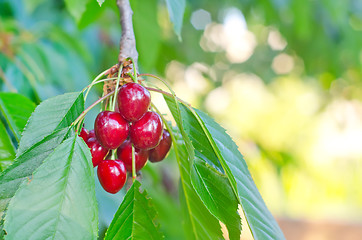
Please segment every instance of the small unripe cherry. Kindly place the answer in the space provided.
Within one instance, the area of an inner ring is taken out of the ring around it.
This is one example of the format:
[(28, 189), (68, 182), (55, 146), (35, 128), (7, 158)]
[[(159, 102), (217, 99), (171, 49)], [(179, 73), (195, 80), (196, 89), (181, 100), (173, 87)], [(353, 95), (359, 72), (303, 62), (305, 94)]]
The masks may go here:
[(86, 142), (87, 146), (91, 149), (90, 150), (92, 157), (93, 168), (94, 167), (95, 167), (103, 160), (104, 160), (107, 155), (109, 151), (109, 150), (101, 145), (95, 137), (91, 138), (89, 138)]
[(158, 162), (163, 160), (167, 155), (167, 154), (169, 151), (172, 144), (172, 140), (169, 132), (165, 129), (163, 131), (162, 137), (159, 144), (154, 148), (149, 150), (149, 160), (152, 162)]
[(104, 189), (106, 191), (113, 194), (117, 193), (124, 185), (126, 181), (127, 177), (126, 170), (124, 165), (122, 161), (116, 160), (103, 160), (98, 166), (97, 172), (98, 178), (100, 183)]
[(120, 113), (127, 121), (132, 122), (139, 120), (148, 110), (150, 106), (151, 102), (151, 96), (148, 90), (139, 84), (135, 83), (128, 83), (123, 85), (119, 92), (117, 96), (118, 109)]
[[(126, 140), (117, 150), (117, 154), (118, 158), (119, 159), (124, 163), (125, 167), (128, 172), (132, 173), (132, 144), (130, 140)], [(136, 172), (137, 172), (142, 169), (145, 165), (147, 161), (148, 156), (148, 152), (149, 151), (136, 148), (135, 149), (135, 164)]]
[(127, 138), (129, 133), (129, 124), (119, 113), (115, 112), (108, 111), (104, 111), (99, 113), (95, 121), (94, 126), (95, 133), (96, 137), (101, 145), (109, 149), (115, 149), (121, 145)]
[(161, 118), (156, 112), (149, 111), (139, 120), (135, 122), (131, 125), (130, 134), (130, 138), (135, 147), (141, 149), (147, 150), (153, 148), (157, 146), (160, 140), (162, 135), (163, 123)]

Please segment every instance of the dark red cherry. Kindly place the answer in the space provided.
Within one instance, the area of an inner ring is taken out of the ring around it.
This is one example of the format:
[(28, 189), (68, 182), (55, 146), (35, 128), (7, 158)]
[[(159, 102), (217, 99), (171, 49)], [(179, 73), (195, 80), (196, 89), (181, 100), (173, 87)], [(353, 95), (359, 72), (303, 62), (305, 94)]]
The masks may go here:
[(109, 151), (109, 150), (101, 145), (96, 138), (89, 138), (86, 142), (87, 145), (90, 149), (92, 155), (92, 159), (93, 167), (95, 167), (103, 160), (104, 160), (107, 155)]
[(124, 85), (119, 91), (117, 100), (118, 104), (118, 108), (121, 115), (128, 121), (133, 122), (139, 120), (148, 110), (150, 106), (151, 102), (151, 97), (149, 91), (145, 88), (139, 84), (135, 83), (128, 83)]
[(162, 135), (163, 123), (161, 118), (156, 112), (149, 111), (139, 120), (135, 122), (131, 125), (130, 134), (130, 138), (132, 142), (136, 148), (148, 150), (157, 146), (160, 140)]
[(171, 137), (169, 133), (165, 128), (163, 131), (162, 137), (159, 144), (154, 148), (150, 150), (149, 151), (149, 160), (152, 162), (158, 162), (163, 160), (166, 156), (169, 151), (170, 147), (171, 147), (172, 141)]
[(89, 137), (89, 133), (88, 130), (83, 127), (80, 132), (79, 136), (80, 136), (86, 143)]
[(115, 149), (121, 145), (127, 138), (129, 133), (129, 125), (127, 121), (118, 113), (109, 111), (104, 111), (99, 113), (95, 121), (94, 128), (96, 137), (101, 144), (105, 147), (109, 149)]
[(124, 185), (126, 181), (127, 176), (125, 167), (122, 161), (116, 160), (103, 160), (98, 166), (97, 172), (98, 178), (100, 183), (104, 189), (106, 191), (113, 194), (117, 193)]
[(88, 139), (91, 138), (95, 138), (96, 137), (95, 134), (95, 130), (93, 129), (89, 131), (88, 135)]
[[(130, 140), (126, 140), (117, 150), (117, 154), (118, 158), (119, 159), (124, 163), (125, 167), (128, 172), (132, 173), (132, 144)], [(135, 162), (136, 172), (137, 172), (143, 168), (147, 161), (148, 155), (148, 151), (135, 148)]]

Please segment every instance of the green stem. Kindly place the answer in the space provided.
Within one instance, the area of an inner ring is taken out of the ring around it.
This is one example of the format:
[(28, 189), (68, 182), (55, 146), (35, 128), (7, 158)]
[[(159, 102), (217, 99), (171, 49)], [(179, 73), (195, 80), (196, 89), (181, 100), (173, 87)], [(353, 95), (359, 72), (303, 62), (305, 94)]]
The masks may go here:
[(136, 178), (136, 171), (135, 156), (135, 149), (132, 143), (132, 181), (135, 182)]
[(84, 98), (86, 100), (89, 93), (91, 89), (95, 83), (96, 82), (102, 77), (110, 70), (108, 69), (104, 71), (97, 76), (92, 82), (89, 86)]
[(105, 99), (112, 95), (114, 92), (115, 91), (111, 91), (111, 92), (105, 95), (96, 101), (92, 104), (78, 116), (78, 117), (72, 124), (72, 125), (76, 125), (79, 121), (81, 121), (88, 112), (99, 103), (103, 101)]
[(118, 88), (120, 80), (120, 77), (123, 69), (123, 65), (121, 65), (118, 72), (117, 81), (114, 93), (113, 102), (113, 103), (111, 107), (111, 111), (114, 111), (115, 110), (115, 106), (117, 98)]

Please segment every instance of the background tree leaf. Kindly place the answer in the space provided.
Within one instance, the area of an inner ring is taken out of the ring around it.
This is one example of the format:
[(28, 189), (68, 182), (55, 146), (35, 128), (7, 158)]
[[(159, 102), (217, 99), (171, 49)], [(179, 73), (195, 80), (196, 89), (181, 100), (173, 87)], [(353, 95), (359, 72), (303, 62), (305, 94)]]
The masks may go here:
[(179, 39), (181, 40), (181, 32), (183, 21), (184, 11), (185, 13), (186, 1), (184, 0), (166, 0), (166, 2), (170, 18), (170, 19), (174, 26), (174, 30)]
[(83, 93), (76, 92), (74, 93), (68, 93), (58, 96), (49, 99), (44, 101), (36, 108), (34, 112), (29, 119), (21, 138), (17, 152), (17, 156), (21, 155), (24, 151), (50, 134), (55, 130), (70, 126), (73, 121), (81, 114), (84, 109), (84, 102)]
[(81, 18), (86, 9), (86, 6), (89, 0), (75, 0), (77, 1), (69, 0), (65, 0), (66, 6), (68, 10), (74, 19), (75, 19), (77, 23)]
[(15, 150), (10, 138), (2, 121), (0, 121), (0, 171), (2, 171), (8, 167), (13, 161), (15, 157)]
[(1, 92), (0, 95), (0, 108), (2, 113), (14, 135), (18, 142), (20, 140), (21, 134), (25, 126), (27, 121), (31, 114), (34, 110), (36, 105), (30, 100), (26, 97), (17, 93)]
[(190, 111), (184, 106), (175, 102), (175, 99), (170, 97), (164, 96), (174, 118), (178, 118), (177, 122), (178, 126), (184, 128), (183, 138), (186, 139), (192, 143), (193, 153), (195, 153), (190, 155), (195, 157), (193, 161), (189, 162), (192, 185), (207, 208), (212, 214), (226, 225), (228, 229), (230, 239), (239, 239), (241, 230), (241, 221), (237, 211), (238, 207), (238, 201), (228, 181), (216, 156), (203, 133), (199, 124)]
[(139, 59), (143, 71), (150, 72), (155, 67), (157, 56), (158, 56), (161, 42), (161, 38), (160, 36), (161, 32), (157, 17), (158, 7), (158, 0), (144, 0), (142, 1), (130, 1), (133, 12), (133, 21), (134, 29), (136, 40), (136, 45), (137, 49), (140, 54)]
[(54, 150), (54, 151), (33, 174), (33, 177), (27, 181), (24, 181), (10, 202), (5, 219), (4, 229), (7, 233), (4, 239), (46, 239), (50, 238), (57, 239), (97, 239), (98, 233), (98, 211), (96, 202), (93, 169), (90, 151), (82, 139), (75, 135), (66, 140)]
[(147, 196), (146, 191), (140, 192), (140, 188), (141, 184), (137, 181), (135, 181), (125, 196), (123, 201), (116, 213), (107, 231), (105, 239), (116, 239), (120, 240), (127, 239), (163, 239), (163, 235), (159, 231), (159, 226), (156, 225), (154, 221), (156, 217), (156, 212), (154, 208), (151, 204), (151, 200)]

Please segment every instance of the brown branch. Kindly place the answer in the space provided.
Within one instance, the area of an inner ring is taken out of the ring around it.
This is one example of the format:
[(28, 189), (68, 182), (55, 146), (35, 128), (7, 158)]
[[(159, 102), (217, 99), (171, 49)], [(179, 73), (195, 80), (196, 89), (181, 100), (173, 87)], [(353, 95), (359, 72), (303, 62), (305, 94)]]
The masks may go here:
[(137, 71), (138, 69), (137, 63), (138, 61), (138, 53), (136, 47), (135, 35), (134, 34), (132, 19), (133, 12), (131, 8), (129, 0), (117, 0), (117, 5), (119, 9), (120, 13), (120, 21), (122, 29), (122, 34), (120, 42), (120, 52), (118, 58), (119, 63), (122, 63), (126, 68), (128, 64), (126, 60), (129, 56), (130, 57), (134, 60), (133, 67), (135, 67)]

